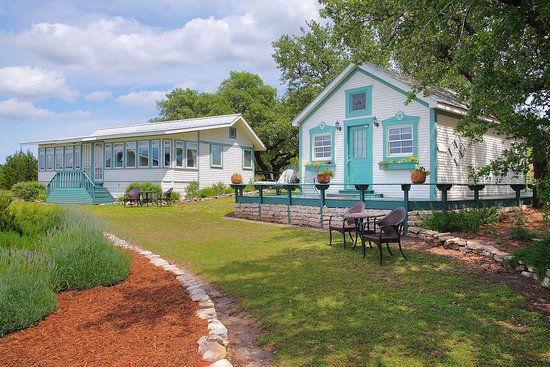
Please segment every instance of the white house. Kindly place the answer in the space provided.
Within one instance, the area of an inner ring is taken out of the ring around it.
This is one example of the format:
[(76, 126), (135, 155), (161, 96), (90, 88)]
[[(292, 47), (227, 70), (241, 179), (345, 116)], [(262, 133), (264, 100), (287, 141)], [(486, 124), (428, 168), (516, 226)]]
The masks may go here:
[[(359, 183), (368, 183), (375, 192), (386, 197), (403, 197), (400, 186), (387, 186), (375, 184), (410, 183), (410, 171), (417, 164), (406, 161), (412, 156), (417, 157), (420, 165), (432, 172), (428, 179), (430, 183), (468, 183), (468, 166), (484, 166), (496, 158), (510, 142), (491, 131), (484, 135), (481, 143), (470, 143), (455, 131), (457, 123), (467, 112), (468, 107), (458, 101), (453, 92), (439, 87), (429, 87), (429, 96), (417, 95), (407, 104), (409, 93), (416, 82), (409, 78), (369, 64), (358, 66), (351, 64), (336, 77), (293, 121), (293, 125), (299, 127), (299, 137), (300, 175), (303, 183), (314, 183), (318, 169), (332, 168), (336, 172), (328, 192), (333, 194)], [(413, 185), (410, 196), (421, 199), (436, 200), (441, 194), (434, 185)], [(474, 193), (465, 186), (457, 186), (449, 192), (449, 200), (471, 197)], [(487, 186), (480, 195), (513, 193), (509, 187)], [(321, 167), (313, 167), (312, 162), (319, 162)], [(505, 182), (512, 182), (512, 178), (507, 178)]]
[(240, 114), (229, 115), (170, 121), (100, 129), (87, 136), (27, 142), (23, 145), (38, 144), (39, 181), (49, 185), (48, 202), (93, 203), (110, 202), (115, 197), (122, 195), (127, 185), (132, 182), (153, 182), (161, 185), (164, 190), (171, 188), (182, 193), (190, 182), (197, 181), (201, 188), (220, 182), (229, 183), (232, 173), (241, 173), (245, 183), (254, 178), (254, 152), (265, 150), (264, 145)]

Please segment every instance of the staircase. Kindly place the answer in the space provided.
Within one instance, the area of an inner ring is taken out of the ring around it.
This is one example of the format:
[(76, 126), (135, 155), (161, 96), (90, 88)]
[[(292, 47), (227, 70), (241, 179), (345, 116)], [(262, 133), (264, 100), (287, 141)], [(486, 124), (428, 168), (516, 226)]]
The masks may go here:
[(114, 199), (107, 189), (99, 185), (94, 184), (86, 174), (86, 172), (75, 170), (58, 172), (47, 185), (48, 195), (46, 202), (65, 204), (102, 204), (113, 203)]

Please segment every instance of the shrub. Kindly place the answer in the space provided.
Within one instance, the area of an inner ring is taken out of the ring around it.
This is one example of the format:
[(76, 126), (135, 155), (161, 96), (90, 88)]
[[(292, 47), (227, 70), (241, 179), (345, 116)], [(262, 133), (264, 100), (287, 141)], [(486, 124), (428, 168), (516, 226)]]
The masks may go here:
[(190, 199), (195, 198), (199, 196), (199, 183), (196, 181), (191, 181), (187, 186), (185, 190), (186, 192), (185, 197), (186, 199)]
[(211, 189), (216, 193), (212, 196), (225, 194), (227, 193), (231, 193), (233, 190), (227, 186), (222, 182), (218, 182), (218, 183), (212, 185), (211, 188)]
[(22, 236), (17, 232), (12, 231), (6, 232), (0, 232), (0, 248), (9, 249), (24, 249), (31, 250), (40, 247), (40, 238), (37, 236), (28, 237), (30, 236)]
[(34, 181), (27, 182), (20, 182), (13, 185), (11, 189), (12, 192), (15, 197), (22, 199), (26, 201), (30, 201), (37, 200), (39, 196), (44, 196), (47, 192), (45, 185), (41, 183)]
[(243, 191), (246, 192), (251, 192), (255, 190), (254, 185), (254, 183), (252, 179), (250, 179), (248, 184), (247, 185), (244, 189)]
[(0, 196), (0, 231), (11, 231), (16, 229), (15, 221), (15, 217), (9, 208), (12, 201), (12, 199), (4, 196)]
[(15, 210), (14, 209), (16, 227), (17, 231), (23, 236), (33, 236), (46, 233), (51, 230), (62, 225), (62, 223), (65, 218), (60, 208), (54, 207), (48, 207), (32, 205), (33, 206), (22, 206)]
[(131, 183), (126, 187), (125, 192), (127, 193), (133, 189), (135, 188), (138, 189), (142, 190), (142, 184), (138, 182), (134, 182), (132, 183)]
[(522, 227), (512, 227), (510, 230), (510, 237), (513, 239), (519, 240), (528, 241), (538, 236), (538, 232), (533, 230), (530, 230), (526, 228)]
[(496, 207), (492, 207), (488, 208), (473, 208), (461, 211), (439, 212), (433, 212), (423, 219), (423, 226), (436, 231), (442, 232), (465, 231), (473, 233), (477, 232), (481, 225), (489, 225), (496, 222), (500, 219), (500, 210)]
[(512, 254), (513, 256), (511, 263), (514, 267), (518, 265), (520, 260), (526, 265), (534, 268), (536, 273), (539, 277), (539, 279), (543, 279), (546, 275), (547, 269), (550, 269), (550, 238), (547, 238), (541, 241), (535, 241), (531, 244), (523, 248), (515, 250)]
[(180, 193), (176, 191), (172, 191), (170, 195), (171, 202), (172, 201), (179, 201), (181, 199), (181, 195)]
[(126, 193), (135, 188), (139, 189), (145, 192), (147, 191), (149, 192), (153, 192), (158, 194), (162, 194), (163, 191), (160, 185), (155, 183), (147, 182), (141, 183), (137, 182), (133, 182), (128, 185), (125, 190)]
[(199, 190), (198, 197), (203, 198), (210, 197), (218, 195), (217, 191), (211, 187), (209, 187)]
[(52, 289), (51, 282), (52, 263), (48, 257), (40, 253), (17, 249), (8, 250), (0, 249), (0, 337), (12, 331), (29, 327), (37, 323), (46, 315), (54, 311), (56, 306), (57, 298)]

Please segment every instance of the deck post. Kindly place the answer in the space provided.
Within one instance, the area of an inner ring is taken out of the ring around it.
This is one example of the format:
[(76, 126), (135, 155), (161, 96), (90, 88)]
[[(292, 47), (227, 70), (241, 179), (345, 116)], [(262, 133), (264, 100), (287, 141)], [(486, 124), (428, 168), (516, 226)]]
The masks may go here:
[(320, 204), (320, 228), (322, 229), (324, 226), (323, 209), (325, 205), (325, 200), (326, 196), (325, 195), (325, 191), (329, 188), (330, 184), (315, 184), (315, 186), (320, 192), (320, 198), (321, 196)]
[(474, 191), (474, 201), (476, 205), (476, 207), (479, 207), (479, 200), (480, 202), (479, 196), (479, 192), (483, 190), (485, 187), (485, 185), (475, 184), (473, 185), (468, 185), (468, 188), (473, 191)]
[(365, 191), (368, 190), (369, 185), (367, 184), (356, 184), (355, 186), (356, 190), (359, 190), (360, 192), (360, 201), (364, 203), (365, 203)]
[(408, 232), (408, 222), (409, 202), (409, 193), (411, 186), (411, 184), (403, 184), (402, 183), (401, 188), (403, 190), (404, 196), (404, 207), (406, 210), (406, 215), (404, 223), (403, 231), (405, 236)]
[(292, 201), (292, 189), (291, 185), (285, 185), (285, 187), (287, 190), (287, 196), (288, 200), (287, 205), (287, 223), (290, 224), (291, 224), (290, 208)]
[(452, 188), (452, 184), (436, 184), (436, 186), (441, 192), (442, 190), (442, 201), (443, 211), (445, 212), (447, 211), (448, 195), (448, 191)]
[(517, 206), (521, 206), (521, 190), (525, 189), (526, 185), (524, 184), (510, 184), (510, 187), (515, 191), (516, 201)]

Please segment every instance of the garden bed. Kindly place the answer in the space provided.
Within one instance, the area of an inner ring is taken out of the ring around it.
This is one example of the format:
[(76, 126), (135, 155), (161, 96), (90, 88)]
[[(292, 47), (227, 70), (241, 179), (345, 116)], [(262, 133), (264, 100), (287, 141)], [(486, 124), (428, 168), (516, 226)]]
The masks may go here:
[(0, 365), (19, 366), (39, 365), (44, 366), (80, 365), (93, 366), (206, 366), (197, 352), (197, 341), (204, 333), (207, 322), (196, 317), (197, 306), (182, 289), (178, 281), (169, 273), (148, 263), (147, 259), (132, 254), (132, 269), (127, 281), (111, 287), (98, 287), (84, 291), (66, 291), (59, 294), (57, 310), (35, 327), (12, 333), (0, 339)]

